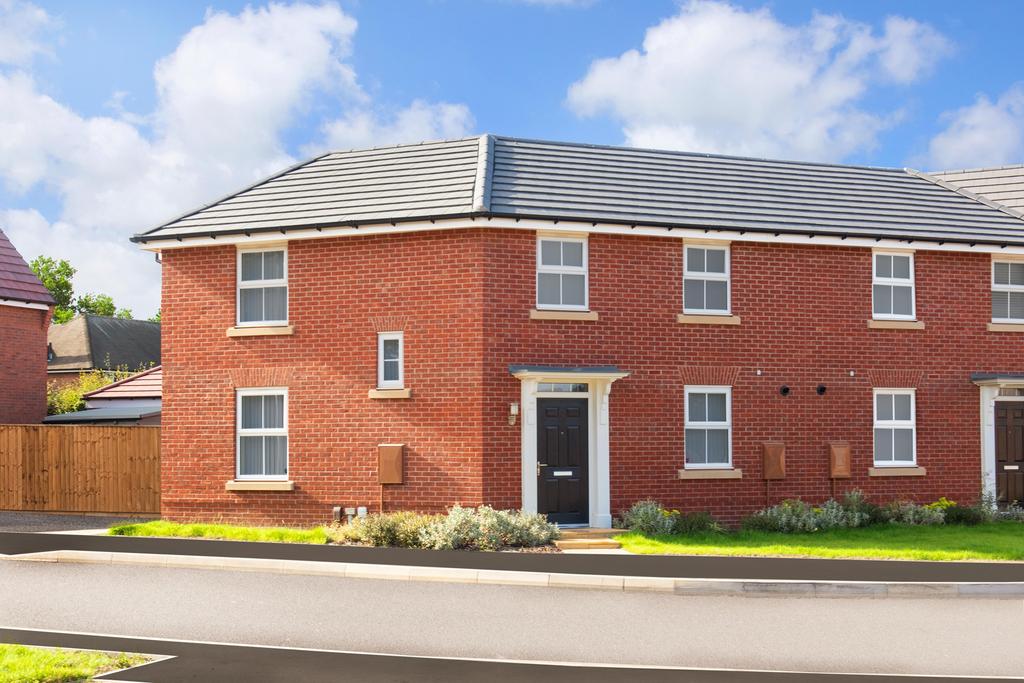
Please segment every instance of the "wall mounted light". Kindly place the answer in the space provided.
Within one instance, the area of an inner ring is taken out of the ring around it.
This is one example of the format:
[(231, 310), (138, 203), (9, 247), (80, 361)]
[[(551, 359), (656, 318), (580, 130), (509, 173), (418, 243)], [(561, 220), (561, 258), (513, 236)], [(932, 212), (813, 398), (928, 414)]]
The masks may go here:
[(519, 414), (519, 409), (520, 407), (518, 402), (512, 402), (509, 406), (508, 424), (511, 426), (515, 425), (517, 417)]

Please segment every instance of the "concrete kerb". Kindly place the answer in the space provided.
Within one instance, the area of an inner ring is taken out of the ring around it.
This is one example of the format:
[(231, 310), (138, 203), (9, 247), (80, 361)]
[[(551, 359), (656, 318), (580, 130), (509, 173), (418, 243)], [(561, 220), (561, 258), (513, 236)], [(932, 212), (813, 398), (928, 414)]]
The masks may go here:
[(454, 583), (666, 593), (681, 596), (802, 597), (807, 598), (1024, 598), (1024, 582), (978, 583), (770, 580), (707, 579), (577, 574), (393, 565), (252, 558), (242, 558), (67, 550), (0, 556), (1, 561), (108, 564), (213, 570), (247, 571), (299, 575), (314, 575), (366, 579)]

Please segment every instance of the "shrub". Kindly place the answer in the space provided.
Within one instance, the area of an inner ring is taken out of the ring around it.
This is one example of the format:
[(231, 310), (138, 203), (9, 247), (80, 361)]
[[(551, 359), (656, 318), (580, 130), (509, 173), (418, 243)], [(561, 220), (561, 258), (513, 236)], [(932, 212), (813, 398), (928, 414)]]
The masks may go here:
[(485, 506), (475, 509), (456, 505), (450, 509), (447, 516), (439, 517), (420, 531), (419, 537), (422, 547), (440, 550), (466, 549), (495, 550), (504, 547), (533, 547), (547, 544), (559, 536), (558, 527), (548, 522), (544, 516), (538, 514), (498, 510)]
[(937, 509), (945, 511), (949, 508), (954, 507), (958, 505), (955, 501), (950, 500), (943, 496), (938, 500), (932, 503), (926, 505), (925, 507), (932, 509)]
[(414, 548), (421, 547), (420, 531), (441, 518), (439, 515), (426, 515), (405, 511), (388, 513), (373, 513), (363, 517), (356, 517), (348, 524), (329, 527), (328, 532), (335, 542), (354, 543), (383, 547), (407, 547)]
[(943, 509), (945, 524), (958, 524), (968, 526), (972, 526), (980, 524), (985, 521), (985, 516), (980, 510), (975, 507), (967, 507), (954, 504)]
[(623, 528), (650, 535), (660, 535), (673, 533), (679, 512), (673, 513), (665, 509), (656, 501), (648, 499), (636, 502), (622, 514), (622, 524)]
[(883, 508), (877, 504), (869, 502), (860, 490), (854, 489), (844, 494), (842, 502), (843, 507), (851, 514), (856, 514), (859, 522), (856, 526), (864, 526), (888, 522), (888, 518)]
[(675, 515), (673, 524), (672, 533), (677, 534), (696, 534), (721, 533), (725, 530), (714, 518), (709, 512), (703, 511), (702, 512), (684, 513)]
[(982, 491), (977, 502), (972, 506), (981, 516), (983, 522), (990, 522), (995, 520), (998, 515), (998, 508), (997, 501), (993, 493)]
[(901, 502), (895, 501), (886, 506), (885, 510), (890, 522), (898, 524), (915, 525), (933, 525), (945, 523), (945, 515), (941, 509), (927, 507), (910, 502)]
[(998, 516), (1001, 520), (1020, 522), (1024, 522), (1024, 507), (1021, 507), (1017, 501), (1014, 501), (1003, 510), (998, 512)]
[(859, 492), (852, 492), (841, 503), (833, 499), (828, 500), (819, 507), (813, 507), (799, 500), (786, 500), (778, 505), (760, 510), (743, 521), (743, 528), (748, 530), (787, 533), (804, 533), (862, 526), (869, 521), (870, 515), (862, 509), (867, 504)]

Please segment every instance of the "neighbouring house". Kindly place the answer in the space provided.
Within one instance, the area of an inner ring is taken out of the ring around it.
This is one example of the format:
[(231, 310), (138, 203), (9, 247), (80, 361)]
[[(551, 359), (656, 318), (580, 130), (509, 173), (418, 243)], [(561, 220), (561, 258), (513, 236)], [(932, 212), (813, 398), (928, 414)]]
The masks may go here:
[(917, 171), (537, 141), (487, 135), (466, 139), (325, 154), (132, 239), (162, 256), (163, 332), (162, 514), (169, 518), (312, 524), (330, 517), (333, 507), (438, 510), (455, 503), (539, 510), (557, 522), (609, 526), (614, 515), (638, 499), (652, 497), (673, 508), (709, 511), (729, 522), (787, 497), (816, 501), (857, 488), (878, 502), (895, 499), (975, 501), (983, 489), (1007, 501), (1024, 497), (1024, 227), (1016, 212), (977, 200)]
[(83, 395), (86, 404), (85, 409), (73, 412), (50, 415), (43, 421), (48, 424), (101, 424), (111, 426), (149, 426), (160, 425), (162, 396), (162, 366), (156, 366)]
[(46, 339), (55, 301), (1, 229), (0, 232), (0, 423), (38, 423), (46, 414)]
[(984, 200), (995, 202), (1024, 216), (1024, 164), (1015, 165), (950, 171), (932, 172), (931, 175), (957, 189), (967, 191)]
[(161, 327), (159, 323), (87, 314), (80, 314), (68, 322), (50, 327), (48, 336), (47, 369), (50, 381), (60, 386), (76, 380), (82, 372), (97, 370), (125, 370), (132, 371), (150, 368), (161, 363)]

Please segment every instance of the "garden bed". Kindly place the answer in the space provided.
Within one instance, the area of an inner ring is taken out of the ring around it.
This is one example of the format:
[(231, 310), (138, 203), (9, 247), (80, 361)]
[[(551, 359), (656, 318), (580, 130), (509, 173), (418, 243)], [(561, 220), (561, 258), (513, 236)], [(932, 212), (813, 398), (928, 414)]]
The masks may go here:
[(68, 681), (85, 681), (104, 673), (140, 665), (149, 661), (148, 657), (141, 655), (60, 649), (7, 644), (0, 644), (0, 683), (10, 683), (26, 681), (42, 681), (58, 683)]

